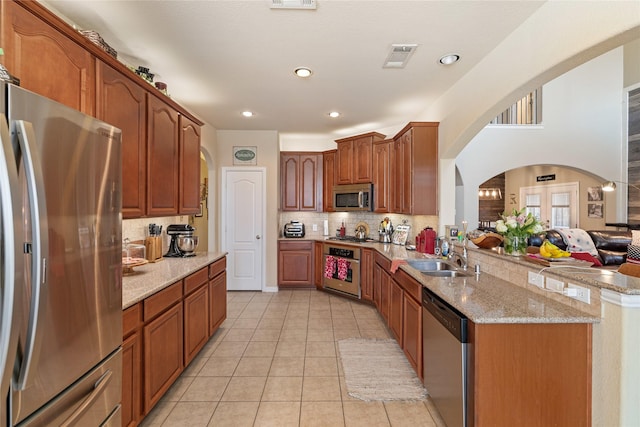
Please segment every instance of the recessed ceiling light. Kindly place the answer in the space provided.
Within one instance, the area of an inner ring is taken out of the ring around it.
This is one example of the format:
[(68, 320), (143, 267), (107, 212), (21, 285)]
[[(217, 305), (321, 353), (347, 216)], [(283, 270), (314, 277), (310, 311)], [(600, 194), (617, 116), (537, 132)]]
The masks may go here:
[(458, 54), (448, 54), (443, 56), (439, 59), (440, 63), (444, 65), (448, 65), (452, 64), (456, 62), (461, 58)]
[(242, 114), (244, 117), (251, 117), (255, 114), (253, 112), (249, 111), (243, 111)]
[(299, 67), (294, 70), (294, 72), (298, 77), (305, 78), (310, 77), (312, 74), (312, 70), (308, 68), (304, 67)]
[(340, 113), (336, 111), (331, 111), (333, 112), (328, 113), (329, 117), (334, 118), (336, 118), (340, 116), (341, 115)]

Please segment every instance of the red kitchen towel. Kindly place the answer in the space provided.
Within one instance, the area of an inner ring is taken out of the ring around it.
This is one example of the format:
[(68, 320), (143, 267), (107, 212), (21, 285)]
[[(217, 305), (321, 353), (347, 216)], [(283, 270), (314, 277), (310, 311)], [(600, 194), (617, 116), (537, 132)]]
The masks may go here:
[(395, 273), (401, 264), (408, 264), (406, 260), (402, 259), (393, 259), (391, 264), (390, 271), (391, 273)]
[(328, 279), (332, 279), (336, 264), (336, 260), (333, 256), (327, 255), (325, 261), (324, 277)]
[(337, 261), (338, 277), (339, 279), (344, 281), (347, 278), (348, 270), (350, 266), (350, 262), (345, 259), (340, 258), (339, 257)]

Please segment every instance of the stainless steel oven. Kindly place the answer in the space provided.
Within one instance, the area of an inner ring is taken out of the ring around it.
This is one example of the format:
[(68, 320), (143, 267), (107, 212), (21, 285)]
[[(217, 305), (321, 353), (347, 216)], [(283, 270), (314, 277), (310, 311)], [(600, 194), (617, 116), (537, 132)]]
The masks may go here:
[(349, 247), (331, 243), (324, 243), (323, 248), (323, 264), (324, 268), (323, 275), (323, 287), (328, 290), (335, 291), (349, 295), (358, 298), (361, 296), (360, 285), (360, 248)]

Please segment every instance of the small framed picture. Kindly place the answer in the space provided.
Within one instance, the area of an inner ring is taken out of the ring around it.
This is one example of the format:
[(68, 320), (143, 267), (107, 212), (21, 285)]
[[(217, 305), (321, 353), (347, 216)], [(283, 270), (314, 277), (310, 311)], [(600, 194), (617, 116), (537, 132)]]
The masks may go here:
[(257, 146), (233, 146), (233, 165), (257, 165)]
[(588, 195), (587, 200), (590, 201), (602, 201), (603, 199), (603, 191), (601, 187), (588, 187)]
[(603, 218), (603, 204), (601, 203), (589, 203), (587, 204), (588, 212), (588, 217), (593, 218)]

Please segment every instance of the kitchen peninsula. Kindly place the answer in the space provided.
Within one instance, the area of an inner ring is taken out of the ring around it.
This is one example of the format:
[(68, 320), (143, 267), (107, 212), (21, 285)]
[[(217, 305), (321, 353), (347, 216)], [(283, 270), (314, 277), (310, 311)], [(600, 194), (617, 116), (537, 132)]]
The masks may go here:
[(186, 258), (165, 258), (158, 262), (136, 267), (135, 274), (123, 277), (122, 285), (123, 323), (123, 361), (122, 426), (135, 425), (150, 411), (218, 329), (226, 317), (226, 252), (209, 252)]

